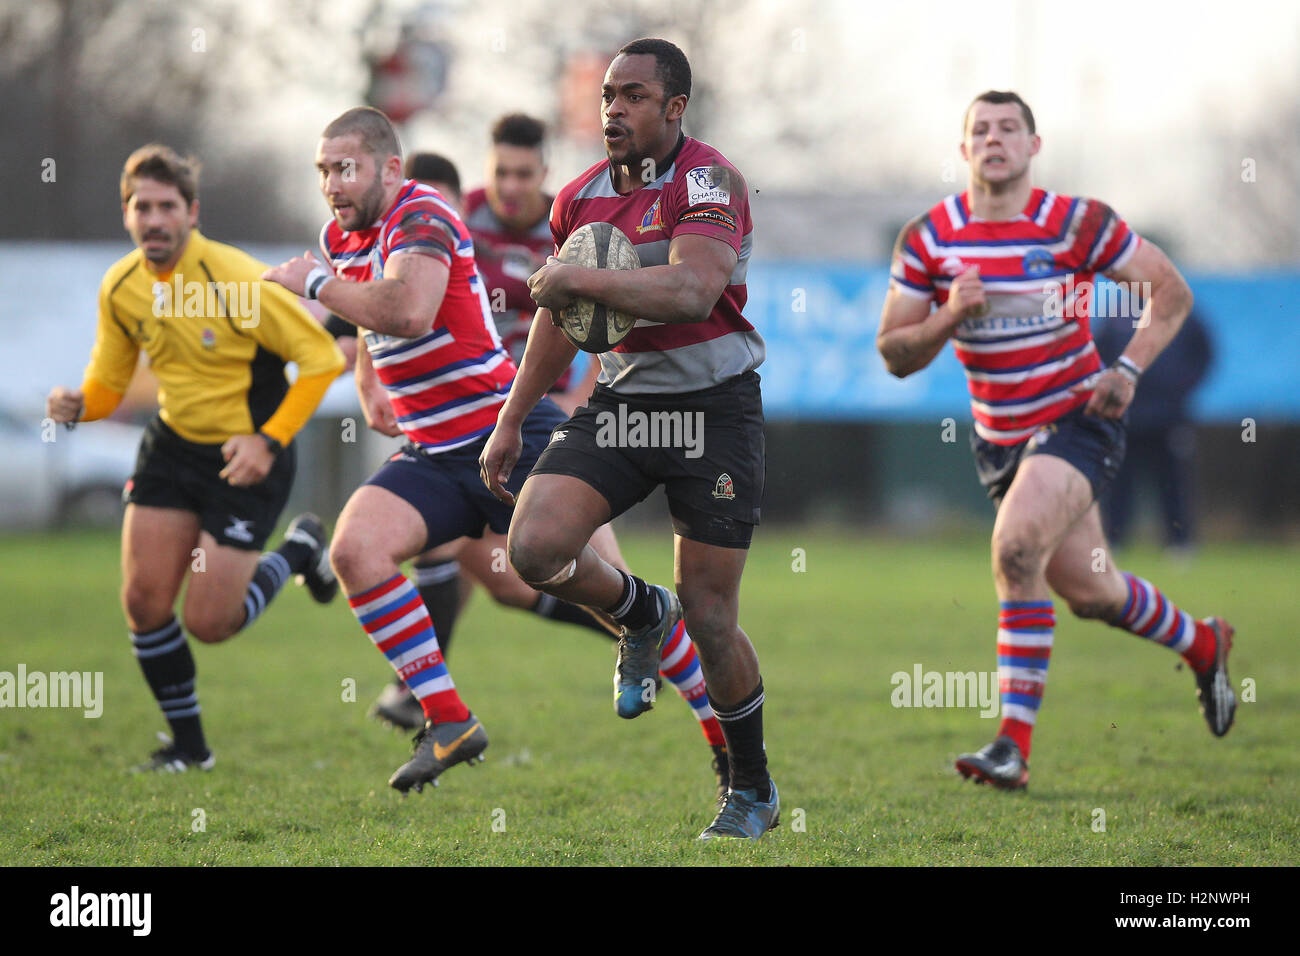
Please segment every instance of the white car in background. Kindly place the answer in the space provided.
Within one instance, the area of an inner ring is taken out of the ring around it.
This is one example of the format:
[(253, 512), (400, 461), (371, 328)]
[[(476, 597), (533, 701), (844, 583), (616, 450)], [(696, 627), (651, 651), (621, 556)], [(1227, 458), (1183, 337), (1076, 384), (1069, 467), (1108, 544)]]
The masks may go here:
[(132, 473), (143, 428), (111, 421), (95, 422), (69, 431), (63, 426), (44, 427), (42, 412), (19, 413), (0, 407), (0, 528), (76, 527), (113, 524), (121, 520), (123, 486)]

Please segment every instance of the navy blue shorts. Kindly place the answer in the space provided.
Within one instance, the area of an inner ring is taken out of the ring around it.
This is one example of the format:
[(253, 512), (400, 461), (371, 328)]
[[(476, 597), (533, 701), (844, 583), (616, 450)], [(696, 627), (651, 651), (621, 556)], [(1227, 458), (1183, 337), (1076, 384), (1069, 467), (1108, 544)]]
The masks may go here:
[(1125, 421), (1084, 414), (1082, 405), (1058, 419), (1044, 425), (1022, 442), (1007, 447), (982, 440), (972, 428), (971, 445), (980, 482), (996, 505), (1000, 504), (1011, 484), (1022, 460), (1029, 455), (1046, 454), (1061, 458), (1079, 470), (1089, 480), (1095, 500), (1103, 494), (1117, 474), (1125, 455), (1126, 429)]
[[(479, 459), (487, 440), (486, 436), (470, 444), (437, 454), (428, 454), (409, 442), (364, 483), (386, 489), (411, 504), (423, 517), (428, 532), (422, 551), (464, 536), (481, 537), (485, 526), (502, 535), (508, 531), (514, 508), (497, 499), (485, 485), (481, 477)], [(552, 430), (566, 420), (563, 412), (548, 398), (543, 398), (525, 420), (522, 429), (523, 447), (520, 459), (505, 487), (516, 496), (538, 457), (547, 446)]]

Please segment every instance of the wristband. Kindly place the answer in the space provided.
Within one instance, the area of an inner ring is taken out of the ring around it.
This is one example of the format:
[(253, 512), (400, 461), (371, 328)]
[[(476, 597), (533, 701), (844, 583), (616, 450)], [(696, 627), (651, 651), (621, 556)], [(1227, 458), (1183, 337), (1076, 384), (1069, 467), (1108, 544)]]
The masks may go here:
[(283, 446), (278, 440), (264, 432), (260, 431), (256, 434), (263, 440), (273, 457), (278, 456), (283, 450)]
[(1114, 364), (1113, 369), (1123, 374), (1136, 386), (1143, 372), (1141, 368), (1125, 356), (1120, 356)]
[(323, 266), (317, 264), (306, 277), (304, 288), (304, 296), (313, 300), (317, 299), (320, 288), (330, 279), (335, 276)]

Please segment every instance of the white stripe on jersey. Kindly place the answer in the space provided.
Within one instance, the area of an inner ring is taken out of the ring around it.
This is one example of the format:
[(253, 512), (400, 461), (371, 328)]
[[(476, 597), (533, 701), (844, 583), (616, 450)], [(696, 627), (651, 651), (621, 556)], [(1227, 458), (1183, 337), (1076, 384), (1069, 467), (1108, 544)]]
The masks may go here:
[(399, 364), (430, 353), (455, 342), (453, 337), (448, 334), (433, 338), (429, 341), (408, 350), (378, 357), (372, 351), (371, 356), (372, 365), (377, 368)]
[(490, 372), (494, 370), (509, 358), (504, 352), (497, 351), (485, 362), (458, 368), (437, 377), (398, 386), (383, 385), (390, 396), (411, 396), (449, 382)]
[[(1005, 417), (1009, 415), (1019, 415), (1031, 413), (1056, 404), (1073, 400), (1076, 396), (1067, 388), (1060, 391), (1025, 402), (1009, 405), (991, 405), (980, 401), (972, 397), (971, 404), (972, 408), (987, 415), (997, 417)], [(1084, 379), (1079, 385), (1086, 385), (1088, 379)]]
[(993, 353), (1015, 351), (1042, 346), (1074, 334), (1077, 330), (1077, 326), (1073, 321), (1052, 332), (1001, 341), (993, 341), (985, 343), (972, 343), (960, 340), (954, 342), (955, 347), (973, 353)]
[(490, 393), (472, 401), (454, 407), (450, 409), (407, 421), (400, 421), (399, 426), (404, 430), (423, 428), (460, 417), (469, 412), (494, 405), (504, 403), (506, 396), (502, 394)]
[(979, 371), (967, 368), (967, 376), (971, 381), (992, 382), (1008, 385), (1021, 383), (1030, 379), (1048, 376), (1070, 367), (1096, 351), (1093, 343), (1089, 342), (1087, 346), (1079, 352), (1062, 359), (1037, 366), (1029, 370), (1006, 371)]

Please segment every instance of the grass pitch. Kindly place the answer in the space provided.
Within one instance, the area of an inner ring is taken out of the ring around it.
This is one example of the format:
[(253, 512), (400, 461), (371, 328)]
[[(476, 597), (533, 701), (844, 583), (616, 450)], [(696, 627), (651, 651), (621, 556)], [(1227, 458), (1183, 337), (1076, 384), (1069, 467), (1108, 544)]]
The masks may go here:
[[(1212, 739), (1196, 708), (1192, 677), (1172, 653), (1105, 626), (1075, 621), (1059, 601), (1057, 638), (1026, 793), (1007, 794), (960, 781), (952, 758), (991, 740), (997, 723), (971, 708), (895, 708), (891, 675), (901, 671), (993, 671), (996, 610), (985, 539), (920, 543), (800, 530), (760, 529), (745, 576), (742, 623), (759, 648), (768, 695), (765, 717), (771, 768), (782, 797), (782, 826), (758, 844), (697, 845), (693, 838), (712, 818), (711, 756), (687, 707), (667, 685), (654, 711), (625, 723), (612, 711), (613, 644), (589, 633), (498, 608), (480, 591), (460, 621), (450, 658), (454, 680), (492, 738), (484, 766), (449, 770), (438, 789), (402, 799), (385, 782), (410, 751), (408, 741), (365, 716), (389, 672), (340, 601), (323, 609), (292, 585), (252, 630), (221, 646), (194, 645), (205, 724), (218, 764), (209, 774), (134, 776), (125, 771), (147, 755), (164, 723), (130, 653), (118, 602), (117, 536), (104, 533), (3, 537), (0, 671), (103, 671), (105, 703), (99, 720), (65, 709), (0, 709), (0, 864), (163, 865), (293, 864), (446, 865), (513, 864), (1294, 865), (1300, 861), (1300, 670), (1294, 645), (1300, 598), (1296, 583), (1297, 549), (1271, 546), (1211, 546), (1185, 569), (1143, 550), (1124, 555), (1124, 566), (1152, 580), (1194, 616), (1225, 615), (1239, 631), (1230, 666), (1235, 686), (1253, 678), (1256, 701), (1239, 705), (1237, 724), (1224, 740)], [(655, 581), (671, 580), (671, 541), (660, 536), (624, 536), (623, 548), (632, 566)]]

